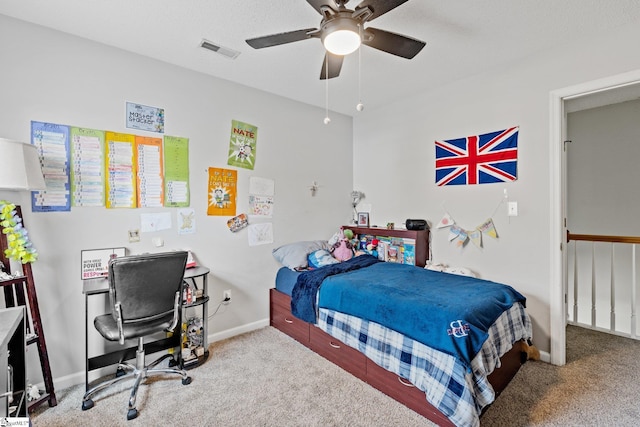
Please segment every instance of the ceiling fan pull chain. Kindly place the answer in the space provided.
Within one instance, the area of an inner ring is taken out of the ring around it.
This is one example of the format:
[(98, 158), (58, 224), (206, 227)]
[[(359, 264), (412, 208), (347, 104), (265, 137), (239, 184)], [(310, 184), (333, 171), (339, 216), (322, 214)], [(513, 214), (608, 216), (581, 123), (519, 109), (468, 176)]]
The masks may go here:
[[(364, 107), (362, 102), (361, 89), (361, 61), (362, 63), (361, 56), (362, 44), (359, 45), (358, 52), (358, 103), (356, 106), (356, 111), (363, 111)], [(361, 41), (363, 37), (363, 24), (358, 24), (359, 28), (360, 37)]]
[(331, 120), (329, 116), (329, 83), (328, 72), (329, 66), (328, 61), (329, 55), (328, 52), (325, 56), (325, 112), (326, 114), (324, 120), (324, 124), (327, 125), (329, 124)]

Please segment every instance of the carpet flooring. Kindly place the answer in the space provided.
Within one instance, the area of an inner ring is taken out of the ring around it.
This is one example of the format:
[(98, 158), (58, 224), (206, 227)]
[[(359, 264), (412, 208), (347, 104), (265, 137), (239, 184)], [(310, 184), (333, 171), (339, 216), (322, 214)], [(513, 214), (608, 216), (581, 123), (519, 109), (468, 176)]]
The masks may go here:
[[(51, 409), (44, 404), (31, 416), (34, 426), (232, 426), (434, 426), (431, 422), (362, 382), (273, 328), (269, 327), (211, 344), (209, 361), (189, 372), (193, 379), (192, 385), (183, 386), (179, 379), (150, 379), (140, 387), (138, 395), (139, 418), (126, 422), (127, 381), (118, 389), (101, 392), (95, 399), (95, 407), (87, 411), (80, 409), (84, 385), (56, 391), (59, 404)], [(482, 416), (481, 426), (640, 426), (640, 406), (637, 401), (640, 391), (640, 342), (570, 326), (567, 330), (568, 354), (567, 365), (560, 367), (541, 362), (527, 362), (504, 392)]]

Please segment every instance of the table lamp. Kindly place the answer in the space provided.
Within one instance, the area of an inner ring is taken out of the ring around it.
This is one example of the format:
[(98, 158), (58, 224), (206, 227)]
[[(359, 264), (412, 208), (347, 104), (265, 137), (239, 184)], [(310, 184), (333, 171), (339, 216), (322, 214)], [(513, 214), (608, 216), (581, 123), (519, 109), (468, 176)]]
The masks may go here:
[[(38, 150), (35, 146), (17, 141), (0, 138), (0, 190), (22, 191), (46, 189), (46, 186), (41, 167)], [(36, 251), (30, 244), (26, 231), (22, 225), (21, 212), (20, 207), (0, 199), (0, 218), (1, 222), (0, 230), (6, 237), (0, 241), (0, 264), (8, 263), (8, 258), (19, 259), (23, 262), (33, 262), (36, 258)]]
[(0, 154), (2, 159), (0, 162), (0, 189), (18, 191), (23, 190), (44, 190), (46, 187), (40, 164), (39, 155), (36, 146), (4, 138), (0, 138)]
[[(0, 264), (6, 262), (4, 275), (11, 275), (10, 259), (19, 261), (22, 265), (22, 274), (16, 272), (9, 282), (14, 289), (3, 285), (6, 306), (25, 305), (25, 293), (28, 301), (29, 329), (35, 336), (35, 340), (29, 340), (27, 344), (36, 343), (45, 387), (44, 395), (28, 403), (28, 412), (30, 412), (42, 403), (48, 401), (51, 408), (57, 404), (41, 318), (37, 298), (31, 263), (37, 259), (37, 253), (31, 244), (22, 223), (20, 207), (0, 199), (0, 233)], [(46, 189), (37, 147), (33, 145), (7, 139), (0, 138), (0, 190), (23, 191)], [(27, 386), (30, 396), (34, 391), (39, 394), (37, 387)], [(22, 302), (12, 296), (14, 292), (18, 295), (22, 295)]]

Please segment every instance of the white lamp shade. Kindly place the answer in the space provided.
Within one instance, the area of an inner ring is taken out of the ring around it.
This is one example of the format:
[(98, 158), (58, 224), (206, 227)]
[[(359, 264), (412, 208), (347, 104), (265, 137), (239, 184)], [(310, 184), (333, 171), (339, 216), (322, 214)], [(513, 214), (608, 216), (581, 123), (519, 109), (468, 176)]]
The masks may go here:
[(349, 29), (343, 30), (336, 30), (327, 35), (324, 40), (324, 47), (330, 52), (337, 55), (347, 55), (357, 50), (361, 43), (359, 34)]
[(7, 139), (0, 138), (0, 189), (15, 190), (44, 190), (46, 186), (42, 171), (37, 148), (33, 145)]
[(358, 22), (351, 18), (338, 17), (329, 20), (323, 24), (321, 40), (326, 50), (332, 54), (344, 56), (349, 54), (357, 50), (361, 43), (360, 28)]

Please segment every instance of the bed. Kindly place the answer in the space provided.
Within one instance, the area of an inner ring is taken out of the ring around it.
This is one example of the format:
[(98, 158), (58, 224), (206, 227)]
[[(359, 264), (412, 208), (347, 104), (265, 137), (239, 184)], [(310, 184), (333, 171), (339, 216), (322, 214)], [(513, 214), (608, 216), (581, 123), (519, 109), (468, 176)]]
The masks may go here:
[(329, 265), (309, 271), (297, 271), (284, 267), (277, 272), (275, 287), (270, 292), (272, 325), (362, 380), (440, 425), (479, 426), (481, 413), (508, 384), (526, 358), (523, 353), (525, 342), (531, 338), (531, 323), (526, 313), (524, 297), (511, 287), (479, 279), (432, 271), (414, 266), (380, 261), (368, 254), (348, 261)]

